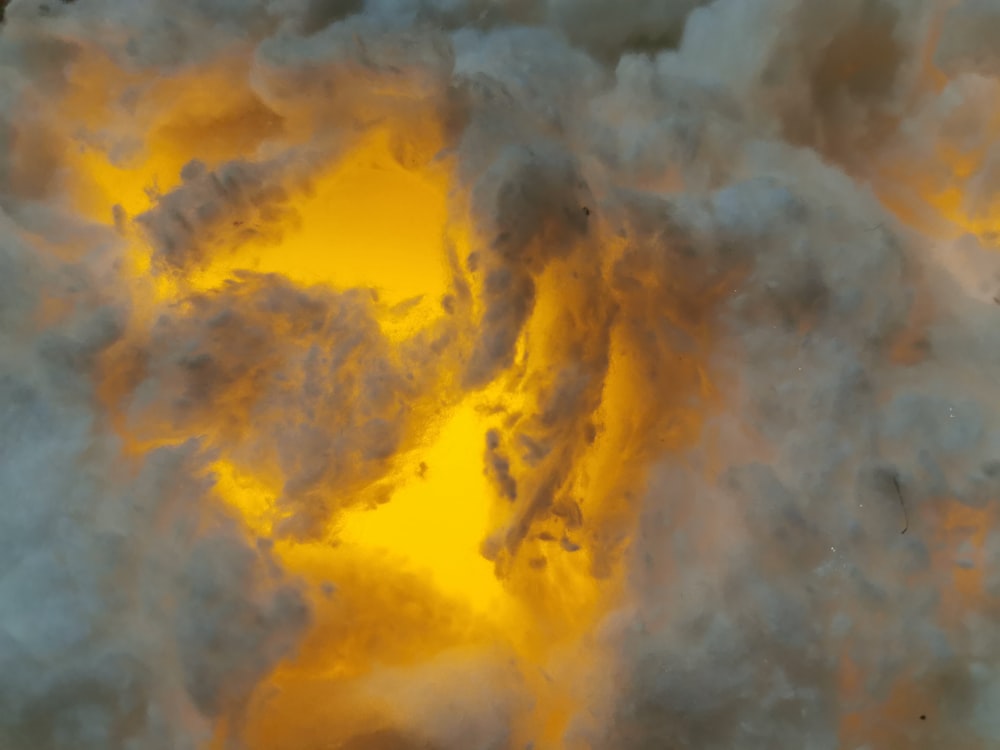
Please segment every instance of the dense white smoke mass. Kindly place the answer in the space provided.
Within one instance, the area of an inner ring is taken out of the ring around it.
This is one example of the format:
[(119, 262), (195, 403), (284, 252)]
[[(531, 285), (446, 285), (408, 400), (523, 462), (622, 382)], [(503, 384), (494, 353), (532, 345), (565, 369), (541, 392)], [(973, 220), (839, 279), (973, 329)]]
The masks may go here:
[[(320, 750), (638, 750), (994, 748), (1000, 732), (1000, 314), (1000, 1), (967, 0), (9, 0), (0, 30), (0, 747), (11, 750)], [(429, 485), (386, 553), (357, 545), (352, 526), (399, 506), (412, 481)], [(393, 545), (432, 557), (463, 534), (491, 572), (484, 583), (468, 584), (463, 562), (433, 572), (391, 555)], [(378, 255), (354, 227), (388, 237), (392, 253)], [(496, 585), (502, 597), (479, 608), (477, 596)], [(455, 506), (433, 504), (455, 486)]]

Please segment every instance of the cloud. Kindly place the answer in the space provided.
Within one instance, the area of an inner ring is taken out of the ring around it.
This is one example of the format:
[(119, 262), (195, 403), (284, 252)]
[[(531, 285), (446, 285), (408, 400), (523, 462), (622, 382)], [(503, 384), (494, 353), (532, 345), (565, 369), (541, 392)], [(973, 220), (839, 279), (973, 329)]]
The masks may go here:
[[(234, 747), (478, 748), (981, 747), (997, 738), (993, 593), (997, 586), (997, 270), (994, 4), (852, 0), (834, 5), (794, 0), (687, 2), (188, 0), (131, 5), (117, 0), (12, 0), (0, 34), (0, 543), (0, 745), (12, 748), (204, 748), (214, 739)], [(408, 235), (422, 210), (408, 213), (391, 254), (358, 237), (341, 241), (335, 219), (308, 235), (323, 272), (295, 274), (291, 246), (324, 209), (327, 181), (345, 179), (337, 199), (374, 201), (376, 222), (398, 208), (386, 174), (426, 191), (431, 252)], [(489, 607), (444, 592), (432, 556), (406, 558), (409, 543), (481, 551), (496, 570)], [(455, 465), (425, 459), (459, 413), (475, 419), (453, 444)], [(400, 302), (380, 288), (427, 278), (441, 270), (443, 289)], [(376, 519), (399, 549), (347, 534), (356, 519)]]

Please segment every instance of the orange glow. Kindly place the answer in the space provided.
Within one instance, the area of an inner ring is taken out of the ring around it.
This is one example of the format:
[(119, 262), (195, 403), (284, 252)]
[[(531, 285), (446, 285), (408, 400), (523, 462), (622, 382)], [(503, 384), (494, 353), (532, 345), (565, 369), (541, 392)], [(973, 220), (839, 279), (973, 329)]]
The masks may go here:
[(1000, 231), (1000, 206), (992, 200), (985, 205), (970, 204), (971, 182), (988, 161), (988, 148), (1000, 133), (1000, 121), (988, 124), (988, 132), (994, 135), (983, 146), (966, 151), (944, 146), (938, 148), (934, 155), (937, 168), (926, 172), (914, 171), (913, 164), (889, 162), (881, 168), (876, 184), (882, 203), (905, 223), (932, 237), (942, 240), (953, 239), (968, 232), (988, 241), (995, 239)]
[[(875, 747), (908, 747), (919, 740), (937, 748), (943, 740), (935, 737), (939, 695), (952, 689), (948, 675), (908, 675), (895, 679), (884, 698), (874, 702), (862, 668), (848, 653), (841, 656), (838, 672), (838, 691), (841, 709), (839, 729), (841, 747), (852, 747), (867, 743)], [(995, 514), (990, 508), (972, 508), (950, 499), (933, 525), (931, 570), (950, 571), (950, 579), (942, 582), (938, 616), (941, 625), (949, 630), (961, 629), (969, 612), (977, 610), (985, 596), (982, 561), (982, 555), (988, 532), (995, 524)], [(970, 750), (987, 749), (988, 743), (967, 739), (961, 746)], [(974, 558), (965, 559), (962, 548)], [(921, 714), (927, 718), (927, 724), (920, 719)]]
[[(386, 133), (376, 133), (333, 170), (317, 176), (311, 190), (293, 196), (298, 225), (289, 228), (278, 246), (253, 242), (238, 248), (223, 248), (207, 267), (190, 270), (183, 279), (187, 292), (180, 291), (172, 278), (160, 275), (155, 283), (158, 298), (165, 302), (186, 293), (216, 289), (240, 270), (280, 274), (302, 285), (326, 284), (339, 288), (369, 287), (376, 291), (387, 312), (382, 322), (388, 334), (397, 339), (413, 333), (439, 314), (441, 300), (448, 288), (446, 257), (443, 251), (447, 219), (447, 175), (444, 169), (422, 173), (407, 170), (390, 155)], [(80, 154), (78, 165), (91, 179), (94, 187), (83, 192), (81, 200), (95, 218), (110, 219), (114, 202), (123, 207), (128, 215), (135, 216), (152, 207), (156, 192), (166, 192), (178, 185), (181, 162), (154, 155), (135, 164), (117, 167), (96, 151)], [(143, 276), (151, 272), (149, 251), (139, 243), (132, 254), (134, 276)]]
[[(859, 747), (867, 743), (872, 747), (887, 748), (921, 746), (915, 743), (934, 740), (937, 701), (924, 690), (914, 686), (919, 680), (900, 679), (895, 683), (884, 699), (873, 703), (859, 666), (846, 656), (842, 661), (840, 673), (840, 693), (842, 706), (850, 707), (840, 715), (839, 742), (841, 747)], [(986, 748), (976, 743), (961, 746), (973, 750)], [(919, 716), (929, 714), (932, 720), (929, 724), (921, 721)]]
[(414, 173), (388, 157), (387, 135), (377, 134), (344, 161), (327, 177), (321, 178), (314, 194), (298, 205), (303, 229), (282, 242), (280, 253), (262, 254), (258, 271), (282, 273), (303, 284), (329, 280), (341, 287), (371, 286), (377, 289), (387, 304), (397, 304), (416, 297), (425, 297), (431, 306), (436, 305), (447, 290), (446, 264), (442, 250), (447, 216), (446, 174)]
[[(235, 49), (210, 68), (149, 80), (122, 70), (95, 52), (82, 57), (68, 72), (73, 85), (67, 98), (58, 103), (62, 120), (86, 133), (67, 156), (76, 176), (74, 194), (81, 208), (98, 221), (110, 221), (112, 208), (119, 204), (129, 216), (135, 216), (151, 206), (151, 194), (167, 192), (180, 182), (180, 169), (194, 157), (212, 166), (230, 159), (252, 157), (261, 144), (287, 131), (286, 124), (245, 86), (233, 84), (246, 79), (247, 57)], [(128, 144), (132, 147), (109, 150), (107, 143)]]
[(207, 268), (194, 270), (185, 280), (192, 290), (215, 289), (239, 270), (280, 274), (301, 285), (325, 284), (340, 288), (371, 287), (388, 308), (405, 304), (408, 320), (426, 322), (440, 307), (440, 300), (447, 290), (446, 262), (443, 250), (447, 213), (446, 174), (410, 172), (391, 157), (385, 133), (377, 133), (328, 173), (318, 175), (311, 189), (292, 196), (298, 224), (287, 229), (279, 245), (255, 243), (221, 253)]
[[(937, 541), (936, 560), (942, 570), (951, 570), (952, 582), (943, 590), (942, 612), (946, 620), (954, 621), (959, 619), (985, 597), (982, 553), (989, 530), (995, 527), (996, 515), (991, 508), (973, 508), (951, 500), (947, 505), (942, 519)], [(960, 560), (963, 545), (972, 553), (972, 559)]]
[[(151, 86), (137, 108), (142, 147), (116, 164), (97, 143), (74, 155), (79, 205), (95, 220), (111, 224), (116, 204), (126, 212), (122, 232), (129, 246), (128, 278), (138, 312), (133, 320), (140, 343), (150, 322), (168, 310), (184, 309), (193, 295), (241, 283), (241, 271), (279, 275), (299, 286), (374, 290), (377, 318), (393, 355), (403, 361), (437, 330), (445, 330), (453, 348), (414, 379), (426, 390), (408, 407), (416, 439), (388, 461), (384, 472), (322, 520), (320, 538), (305, 542), (281, 536), (285, 477), (272, 465), (253, 465), (229, 444), (231, 434), (261, 429), (245, 416), (254, 400), (253, 379), (240, 380), (219, 396), (219, 412), (237, 416), (238, 428), (199, 422), (200, 436), (219, 456), (212, 466), (217, 494), (242, 520), (250, 537), (272, 537), (275, 554), (287, 571), (309, 584), (314, 623), (295, 657), (280, 666), (254, 696), (244, 735), (250, 748), (292, 747), (317, 750), (400, 721), (398, 709), (371, 695), (387, 670), (411, 670), (466, 652), (514, 664), (532, 700), (509, 717), (516, 742), (543, 750), (557, 750), (573, 717), (584, 711), (600, 650), (588, 643), (586, 659), (576, 655), (622, 592), (620, 557), (628, 543), (645, 468), (654, 451), (677, 449), (695, 438), (701, 416), (685, 399), (707, 395), (697, 347), (672, 371), (669, 396), (626, 325), (613, 325), (611, 312), (595, 302), (605, 271), (582, 256), (555, 263), (537, 279), (537, 300), (517, 346), (515, 364), (479, 392), (463, 393), (456, 370), (469, 347), (479, 303), (446, 315), (441, 298), (456, 292), (456, 277), (464, 272), (447, 256), (451, 244), (463, 258), (477, 241), (460, 198), (451, 195), (451, 162), (430, 160), (443, 143), (433, 127), (408, 132), (409, 152), (389, 125), (350, 138), (345, 154), (332, 147), (281, 185), (289, 197), (279, 236), (235, 246), (217, 242), (198, 266), (161, 269), (135, 220), (180, 183), (180, 169), (195, 157), (211, 170), (230, 158), (255, 159), (274, 138), (291, 138), (295, 126), (277, 118), (245, 90), (226, 88), (226, 65), (190, 92), (176, 80)], [(553, 448), (537, 466), (522, 456), (514, 438), (509, 460), (526, 487), (515, 501), (499, 497), (485, 467), (486, 435), (491, 428), (536, 438)], [(580, 403), (552, 420), (541, 417), (559, 374), (586, 370)], [(129, 386), (131, 363), (126, 344), (107, 363), (101, 398), (112, 407)], [(127, 434), (125, 417), (115, 414), (127, 445), (134, 452), (181, 437), (171, 425), (143, 425), (142, 441)], [(677, 319), (701, 343), (708, 333)], [(217, 747), (223, 747), (227, 727), (218, 726)], [(645, 308), (630, 311), (637, 319), (649, 315)], [(302, 336), (293, 326), (277, 335)], [(493, 543), (496, 560), (482, 554)], [(228, 304), (244, 303), (235, 292)]]
[[(586, 729), (644, 719), (648, 702), (673, 700), (675, 684), (638, 696), (662, 655), (668, 682), (719, 665), (715, 637), (739, 627), (734, 652), (758, 646), (768, 672), (736, 666), (731, 682), (659, 737), (685, 744), (716, 711), (751, 720), (782, 715), (815, 688), (816, 707), (790, 719), (837, 729), (844, 749), (930, 747), (934, 731), (913, 722), (941, 692), (921, 673), (875, 688), (866, 670), (898, 656), (864, 651), (889, 618), (882, 577), (912, 586), (933, 622), (961, 634), (970, 611), (985, 611), (984, 548), (998, 514), (920, 492), (904, 502), (908, 535), (887, 540), (852, 503), (854, 473), (904, 429), (938, 429), (931, 417), (897, 418), (895, 394), (920, 396), (926, 379), (961, 390), (962, 345), (990, 340), (978, 320), (935, 353), (963, 311), (934, 286), (920, 239), (947, 246), (966, 232), (1000, 248), (1000, 198), (973, 189), (1000, 138), (1000, 107), (976, 133), (962, 138), (964, 114), (930, 107), (949, 80), (935, 66), (935, 29), (915, 68), (902, 42), (919, 18), (857, 3), (860, 59), (837, 37), (835, 54), (811, 55), (818, 27), (803, 14), (805, 41), (768, 34), (760, 82), (688, 75), (687, 15), (665, 19), (675, 52), (653, 53), (669, 33), (625, 34), (600, 54), (573, 23), (513, 36), (491, 6), (462, 31), (407, 29), (401, 17), (356, 17), (348, 2), (265, 3), (245, 15), (268, 36), (203, 55), (186, 41), (176, 66), (114, 61), (99, 46), (132, 46), (132, 29), (79, 12), (101, 42), (78, 41), (58, 12), (38, 12), (40, 40), (12, 38), (11, 62), (65, 43), (68, 63), (35, 89), (30, 69), (9, 75), (17, 108), (46, 114), (0, 122), (0, 137), (12, 133), (11, 181), (38, 184), (23, 216), (41, 224), (70, 202), (96, 238), (79, 268), (40, 263), (30, 285), (66, 287), (38, 305), (45, 322), (89, 312), (76, 327), (39, 341), (24, 369), (84, 367), (96, 390), (45, 405), (54, 424), (65, 411), (75, 447), (96, 399), (100, 413), (84, 459), (122, 450), (137, 469), (136, 495), (160, 476), (147, 454), (159, 445), (196, 445), (184, 470), (201, 472), (192, 535), (218, 520), (303, 592), (310, 618), (292, 653), (260, 654), (270, 672), (247, 671), (222, 716), (200, 716), (214, 731), (209, 750), (382, 750), (463, 746), (433, 737), (437, 711), (461, 714), (482, 682), (495, 743), (468, 741), (469, 750), (593, 750)], [(141, 628), (162, 610), (174, 617), (136, 640), (153, 655), (125, 667), (176, 669), (147, 692), (200, 712), (189, 670), (183, 618), (191, 572), (160, 568), (159, 557), (143, 564), (171, 601), (129, 608), (107, 620)], [(827, 662), (826, 598), (849, 584), (875, 605), (836, 667)], [(90, 463), (77, 467), (117, 545), (141, 557), (118, 539), (133, 488), (107, 495)], [(558, 78), (530, 80), (550, 40), (584, 77), (561, 92)], [(935, 470), (934, 434), (915, 441), (898, 474)], [(886, 209), (913, 232), (875, 225), (862, 243), (849, 225)], [(772, 659), (768, 648), (801, 617), (813, 618), (787, 644), (803, 660)], [(769, 706), (756, 706), (736, 689), (766, 674)], [(886, 67), (887, 108), (857, 79)], [(218, 9), (181, 20), (240, 26), (243, 14)], [(702, 16), (696, 36), (728, 31), (731, 16)], [(463, 376), (496, 348), (498, 365), (479, 380)], [(265, 602), (272, 578), (235, 583)], [(52, 175), (32, 176), (36, 152), (51, 151)], [(244, 623), (212, 622), (206, 637), (225, 639)], [(121, 584), (104, 570), (112, 556), (93, 557), (101, 587)], [(210, 181), (235, 163), (247, 168), (230, 184)], [(642, 745), (644, 726), (606, 732)], [(216, 682), (251, 638), (235, 638)], [(785, 56), (815, 70), (785, 76)], [(898, 117), (898, 150), (881, 135)], [(512, 18), (530, 22), (529, 3), (515, 3)], [(461, 25), (465, 12), (439, 8), (441, 18)], [(772, 187), (744, 201), (760, 177)], [(867, 30), (884, 11), (892, 28)], [(306, 80), (318, 103), (294, 88)]]
[(275, 500), (280, 493), (280, 488), (271, 486), (259, 477), (241, 470), (228, 461), (218, 461), (213, 467), (216, 483), (216, 490), (229, 504), (237, 510), (251, 532), (262, 537), (270, 536), (274, 528), (275, 516)]

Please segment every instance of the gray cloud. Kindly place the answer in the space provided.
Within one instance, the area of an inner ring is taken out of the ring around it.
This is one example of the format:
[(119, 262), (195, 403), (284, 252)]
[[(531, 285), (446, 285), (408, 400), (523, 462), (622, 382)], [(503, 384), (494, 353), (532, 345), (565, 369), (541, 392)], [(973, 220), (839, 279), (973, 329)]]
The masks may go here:
[[(998, 419), (996, 68), (991, 42), (995, 3), (791, 0), (688, 2), (193, 0), (154, 2), (12, 0), (0, 31), (0, 585), (0, 744), (13, 750), (199, 748), (224, 724), (232, 747), (276, 746), (281, 721), (253, 723), (286, 700), (331, 709), (293, 722), (301, 737), (360, 748), (560, 748), (985, 747), (997, 739), (996, 647)], [(399, 339), (382, 330), (389, 312), (369, 288), (298, 287), (283, 276), (240, 271), (213, 288), (196, 290), (191, 277), (249, 245), (269, 253), (298, 228), (298, 201), (370, 131), (390, 131), (392, 158), (407, 168), (449, 171), (449, 227), (467, 230), (471, 245), (450, 250), (443, 318)], [(476, 441), (496, 497), (482, 547), (522, 617), (515, 623), (474, 619), (411, 571), (395, 571), (389, 558), (317, 564), (323, 595), (287, 571), (280, 549), (334, 546), (344, 514), (389, 501), (407, 458), (470, 393), (488, 402)], [(123, 166), (151, 142), (178, 173), (139, 216), (88, 216), (82, 154), (97, 150)], [(273, 538), (257, 539), (222, 499), (212, 474), (219, 459), (269, 480), (275, 495)], [(193, 118), (166, 94), (221, 82), (219, 122)], [(317, 676), (288, 672), (282, 698), (270, 675), (300, 652), (341, 665)], [(146, 250), (154, 263), (139, 279), (130, 262)], [(174, 284), (169, 300), (146, 293), (163, 279)]]

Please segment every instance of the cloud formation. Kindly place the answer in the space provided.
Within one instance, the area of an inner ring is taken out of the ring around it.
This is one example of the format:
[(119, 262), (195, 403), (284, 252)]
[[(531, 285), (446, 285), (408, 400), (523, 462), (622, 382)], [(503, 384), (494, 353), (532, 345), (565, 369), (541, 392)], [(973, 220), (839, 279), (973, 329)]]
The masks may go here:
[[(997, 65), (991, 44), (1000, 6), (985, 0), (566, 2), (562, 0), (155, 0), (10, 0), (0, 32), (0, 321), (0, 745), (12, 748), (554, 748), (989, 747), (999, 738), (993, 594), (1000, 583), (995, 522), (1000, 475), (996, 132)], [(490, 563), (497, 599), (485, 613), (440, 583), (467, 572), (414, 563), (462, 537)], [(418, 510), (384, 549), (354, 541), (351, 523), (390, 515), (410, 491)], [(477, 420), (445, 461), (425, 457), (464, 408)], [(349, 233), (352, 214), (399, 228), (386, 248)], [(476, 529), (455, 522), (471, 506), (486, 508)]]

